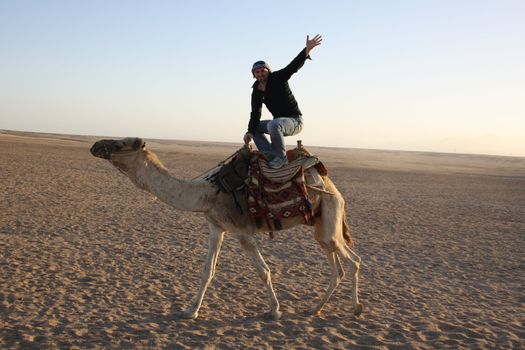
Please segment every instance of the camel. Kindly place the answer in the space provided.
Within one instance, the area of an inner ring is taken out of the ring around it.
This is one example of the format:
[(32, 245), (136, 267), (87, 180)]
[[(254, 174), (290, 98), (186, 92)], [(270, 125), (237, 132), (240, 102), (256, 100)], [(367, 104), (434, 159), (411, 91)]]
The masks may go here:
[[(278, 320), (282, 315), (278, 301), (272, 285), (271, 272), (259, 250), (255, 235), (259, 233), (273, 231), (266, 224), (259, 228), (253, 224), (246, 210), (239, 210), (231, 194), (220, 192), (214, 184), (201, 178), (190, 180), (177, 178), (171, 175), (154, 153), (147, 149), (143, 140), (139, 138), (125, 138), (118, 140), (100, 140), (93, 145), (90, 151), (94, 156), (108, 160), (134, 183), (139, 188), (149, 192), (159, 199), (179, 210), (203, 213), (209, 225), (209, 244), (207, 256), (202, 273), (199, 289), (191, 305), (181, 313), (183, 318), (193, 319), (197, 318), (205, 293), (215, 274), (217, 263), (225, 233), (231, 233), (237, 236), (243, 249), (249, 256), (266, 289), (270, 310), (264, 314), (266, 318)], [(323, 176), (324, 190), (308, 186), (308, 195), (314, 209), (321, 213), (315, 218), (314, 237), (326, 254), (331, 268), (331, 278), (326, 291), (319, 302), (307, 312), (317, 316), (345, 275), (340, 258), (350, 261), (352, 269), (352, 301), (355, 316), (359, 316), (364, 308), (358, 299), (358, 277), (361, 259), (351, 248), (352, 242), (349, 229), (346, 223), (344, 205), (344, 199), (333, 183), (327, 176)], [(282, 230), (305, 223), (302, 217), (292, 217), (282, 220)]]

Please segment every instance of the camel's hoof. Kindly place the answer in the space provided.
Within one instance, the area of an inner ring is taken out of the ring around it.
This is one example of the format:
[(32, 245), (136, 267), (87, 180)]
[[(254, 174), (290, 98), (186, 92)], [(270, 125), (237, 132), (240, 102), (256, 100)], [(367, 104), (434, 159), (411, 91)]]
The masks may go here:
[(360, 316), (362, 313), (364, 308), (363, 304), (357, 304), (356, 308), (355, 306), (354, 314), (356, 317)]
[(308, 315), (311, 316), (319, 316), (321, 314), (321, 310), (320, 310), (316, 307), (314, 308), (312, 308), (304, 312)]
[(269, 311), (269, 312), (264, 313), (264, 317), (265, 319), (274, 320), (279, 320), (281, 318), (282, 314), (282, 312), (278, 311), (273, 312)]
[(184, 319), (196, 319), (198, 316), (198, 312), (193, 312), (189, 310), (185, 311), (183, 311), (180, 315), (181, 318)]

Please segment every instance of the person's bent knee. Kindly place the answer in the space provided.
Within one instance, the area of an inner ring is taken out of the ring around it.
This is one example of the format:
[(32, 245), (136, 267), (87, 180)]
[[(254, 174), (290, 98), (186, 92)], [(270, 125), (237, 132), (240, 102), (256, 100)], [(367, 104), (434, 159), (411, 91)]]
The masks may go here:
[(283, 134), (283, 128), (281, 124), (281, 123), (276, 119), (274, 120), (268, 124), (268, 131), (270, 135), (277, 133), (282, 134)]

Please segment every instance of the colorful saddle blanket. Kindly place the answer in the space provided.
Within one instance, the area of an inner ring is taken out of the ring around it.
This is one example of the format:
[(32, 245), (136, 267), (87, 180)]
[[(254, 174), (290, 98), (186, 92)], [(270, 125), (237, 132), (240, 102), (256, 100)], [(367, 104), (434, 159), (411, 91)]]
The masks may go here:
[[(273, 169), (268, 166), (267, 159), (264, 154), (246, 147), (241, 148), (233, 157), (231, 161), (222, 165), (220, 169), (206, 178), (217, 186), (221, 192), (231, 193), (240, 210), (239, 191), (247, 193), (248, 200), (247, 204), (250, 217), (252, 221), (257, 227), (262, 227), (265, 223), (271, 231), (282, 229), (281, 220), (292, 217), (301, 216), (306, 224), (313, 225), (314, 221), (314, 215), (306, 187), (305, 170), (311, 167), (315, 167), (317, 176), (327, 176), (327, 170), (317, 157), (311, 155), (301, 144), (298, 147), (287, 152), (289, 164), (279, 169)], [(270, 232), (269, 236), (273, 238), (273, 232)]]
[(247, 188), (248, 196), (248, 209), (252, 220), (257, 227), (262, 227), (265, 222), (271, 230), (281, 230), (281, 220), (292, 217), (298, 216), (302, 216), (306, 224), (312, 225), (314, 224), (312, 207), (307, 195), (304, 171), (305, 161), (309, 167), (319, 162), (317, 158), (313, 157), (309, 160), (304, 158), (296, 159), (286, 166), (279, 169), (272, 169), (268, 167), (265, 157), (261, 154), (255, 154), (250, 163), (250, 176)]

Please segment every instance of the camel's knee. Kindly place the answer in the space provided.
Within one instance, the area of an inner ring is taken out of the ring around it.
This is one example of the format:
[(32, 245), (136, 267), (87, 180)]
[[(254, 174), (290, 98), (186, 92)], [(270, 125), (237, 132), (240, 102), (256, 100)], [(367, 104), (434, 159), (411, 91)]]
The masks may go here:
[(338, 255), (339, 254), (335, 254), (336, 270), (337, 268), (338, 278), (338, 282), (340, 282), (345, 276), (345, 272), (343, 268), (343, 266)]
[(333, 284), (334, 282), (335, 287), (339, 285), (343, 279), (344, 279), (345, 275), (344, 271), (340, 272), (338, 272), (338, 274), (333, 280)]
[(354, 275), (358, 275), (359, 273), (359, 269), (361, 268), (361, 264), (357, 262), (356, 262), (352, 264), (351, 263), (352, 269), (352, 274)]
[(339, 282), (344, 279), (345, 275), (346, 275), (345, 271), (341, 268), (339, 268), (338, 271), (338, 276)]
[(328, 253), (339, 253), (341, 250), (341, 244), (333, 237), (320, 236), (322, 237), (317, 238), (316, 236), (316, 240), (323, 250)]
[(242, 235), (238, 237), (241, 247), (247, 251), (251, 251), (256, 250), (256, 245), (252, 238), (244, 235)]
[(352, 276), (358, 276), (360, 269), (360, 262), (354, 261), (352, 261), (350, 265), (351, 271)]
[(358, 273), (360, 268), (361, 262), (362, 261), (360, 257), (354, 252), (350, 249), (347, 249), (346, 254), (347, 258), (351, 261), (353, 269), (355, 270), (355, 273)]
[(213, 277), (214, 273), (214, 271), (212, 271), (207, 267), (205, 267), (202, 272), (201, 275), (201, 281), (206, 284), (209, 284), (211, 281)]
[(256, 243), (253, 239), (253, 237), (240, 236), (239, 239), (240, 243), (244, 250), (248, 253), (252, 260), (259, 276), (265, 284), (271, 284), (271, 273), (269, 268), (264, 261), (259, 251)]
[(261, 280), (266, 284), (271, 284), (271, 273), (270, 269), (266, 266), (258, 266), (256, 270), (257, 273)]
[(268, 269), (266, 272), (266, 270), (264, 271), (259, 273), (259, 276), (264, 283), (266, 284), (270, 284), (271, 282), (271, 273)]

